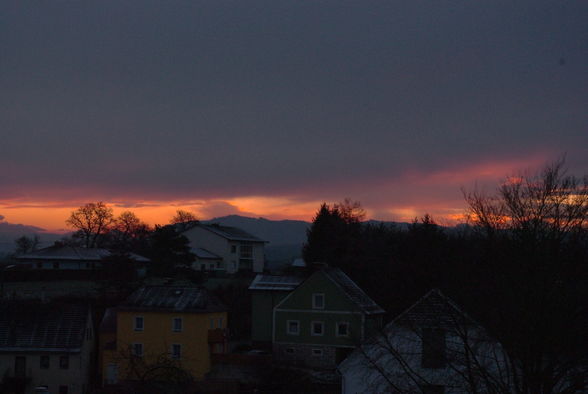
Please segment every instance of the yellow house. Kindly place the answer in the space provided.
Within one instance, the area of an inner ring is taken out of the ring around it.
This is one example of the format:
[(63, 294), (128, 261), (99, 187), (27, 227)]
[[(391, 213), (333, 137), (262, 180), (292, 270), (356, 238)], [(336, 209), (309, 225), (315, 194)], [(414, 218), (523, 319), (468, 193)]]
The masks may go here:
[(149, 371), (162, 370), (158, 366), (172, 367), (178, 371), (187, 372), (196, 379), (202, 379), (210, 370), (210, 353), (227, 353), (227, 308), (213, 295), (202, 287), (146, 286), (136, 291), (119, 307), (107, 310), (100, 327), (100, 360), (102, 381), (105, 385), (115, 384), (120, 380), (130, 380), (149, 379)]

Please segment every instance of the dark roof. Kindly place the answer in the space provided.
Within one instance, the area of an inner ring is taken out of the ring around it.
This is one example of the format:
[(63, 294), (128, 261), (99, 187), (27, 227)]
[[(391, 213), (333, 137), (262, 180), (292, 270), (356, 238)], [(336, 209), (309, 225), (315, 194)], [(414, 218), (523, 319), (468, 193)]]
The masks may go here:
[(456, 324), (475, 324), (475, 321), (459, 308), (452, 300), (447, 297), (438, 289), (433, 289), (426, 294), (419, 300), (393, 320), (394, 324), (415, 327), (455, 327)]
[(225, 226), (218, 224), (199, 224), (199, 227), (203, 228), (212, 232), (229, 240), (236, 241), (261, 242), (267, 242), (241, 229), (235, 227)]
[(82, 305), (60, 304), (48, 304), (10, 301), (0, 304), (0, 351), (45, 351), (78, 352), (83, 344), (84, 332), (89, 314), (89, 307)]
[(320, 270), (337, 285), (340, 287), (350, 300), (354, 303), (366, 314), (372, 314), (385, 313), (385, 311), (378, 305), (352, 280), (342, 271), (338, 268), (330, 267), (325, 267)]
[[(112, 255), (109, 250), (101, 248), (87, 248), (64, 245), (55, 245), (49, 247), (37, 250), (23, 255), (17, 256), (17, 260), (54, 260), (99, 261)], [(129, 256), (130, 258), (139, 262), (147, 262), (149, 260), (142, 256), (130, 252)]]
[(63, 246), (55, 245), (49, 247), (37, 250), (23, 255), (17, 256), (17, 259), (44, 259), (48, 260), (52, 259), (67, 260), (76, 260), (99, 261), (106, 257), (110, 256), (110, 252), (108, 250), (100, 248), (84, 248), (72, 246)]
[(299, 277), (293, 276), (286, 276), (268, 275), (258, 274), (254, 279), (249, 287), (249, 290), (262, 290), (285, 291), (291, 291), (295, 289), (304, 279)]
[(192, 252), (197, 256), (197, 258), (202, 259), (219, 260), (223, 258), (203, 248), (191, 248)]
[(210, 293), (205, 288), (199, 287), (171, 286), (145, 286), (134, 292), (118, 309), (125, 310), (167, 311), (174, 312), (192, 312), (199, 313), (228, 311), (226, 307), (217, 297)]

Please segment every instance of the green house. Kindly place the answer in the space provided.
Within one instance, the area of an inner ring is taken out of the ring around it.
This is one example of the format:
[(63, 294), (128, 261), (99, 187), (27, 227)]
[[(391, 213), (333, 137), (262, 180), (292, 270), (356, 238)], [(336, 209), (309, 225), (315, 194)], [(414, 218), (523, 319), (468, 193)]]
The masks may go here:
[(296, 276), (282, 276), (258, 274), (249, 286), (252, 298), (252, 328), (251, 332), (253, 345), (260, 347), (267, 347), (271, 349), (272, 344), (273, 322), (273, 308), (280, 302), (302, 282), (304, 278)]
[(275, 361), (288, 362), (322, 368), (334, 368), (352, 350), (366, 338), (381, 328), (384, 311), (340, 269), (325, 267), (313, 274), (275, 306), (273, 318), (273, 352)]

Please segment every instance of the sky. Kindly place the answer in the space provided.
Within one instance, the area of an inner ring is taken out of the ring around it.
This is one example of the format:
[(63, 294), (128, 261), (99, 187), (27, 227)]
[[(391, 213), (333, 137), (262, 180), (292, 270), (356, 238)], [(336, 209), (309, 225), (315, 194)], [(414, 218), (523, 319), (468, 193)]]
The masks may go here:
[(505, 176), (537, 169), (565, 154), (570, 174), (588, 175), (588, 3), (584, 0), (494, 0), (330, 1), (313, 0), (67, 1), (0, 1), (0, 223), (31, 225), (53, 231), (64, 229), (69, 212), (88, 201), (105, 201), (118, 212), (129, 209), (151, 224), (168, 222), (176, 209), (191, 210), (203, 219), (230, 214), (269, 218), (311, 220), (321, 202), (336, 202), (348, 198), (360, 201), (372, 219), (406, 221), (429, 212), (441, 222), (456, 221), (465, 210), (461, 188), (482, 187), (492, 191)]

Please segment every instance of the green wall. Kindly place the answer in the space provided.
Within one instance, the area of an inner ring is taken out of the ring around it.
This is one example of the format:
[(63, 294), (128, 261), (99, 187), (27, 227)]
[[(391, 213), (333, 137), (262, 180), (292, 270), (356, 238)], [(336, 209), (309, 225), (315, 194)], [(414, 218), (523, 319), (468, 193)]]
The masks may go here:
[(280, 301), (286, 297), (290, 292), (286, 291), (253, 291), (252, 298), (252, 329), (251, 333), (253, 342), (271, 342), (272, 340), (273, 309)]

